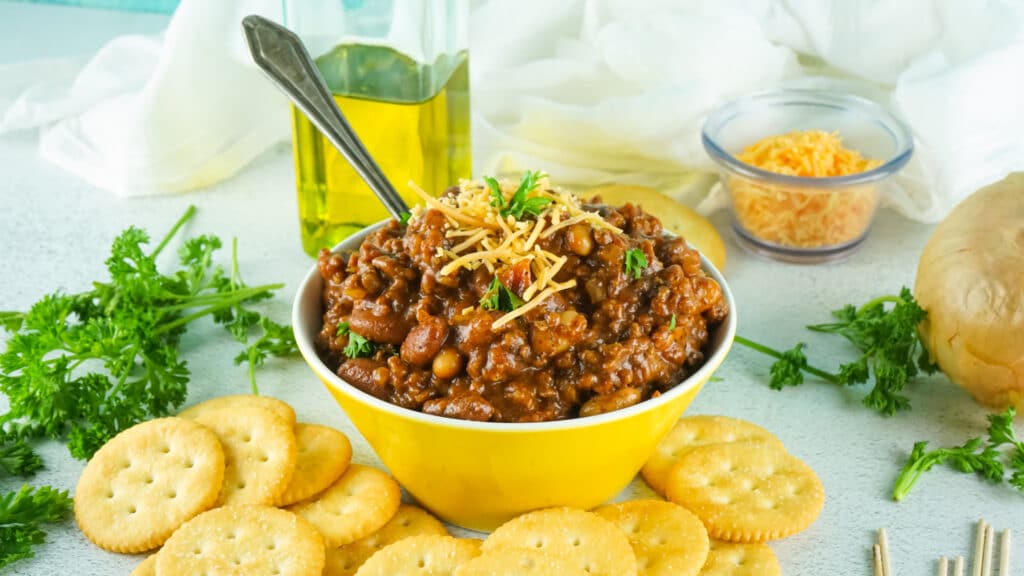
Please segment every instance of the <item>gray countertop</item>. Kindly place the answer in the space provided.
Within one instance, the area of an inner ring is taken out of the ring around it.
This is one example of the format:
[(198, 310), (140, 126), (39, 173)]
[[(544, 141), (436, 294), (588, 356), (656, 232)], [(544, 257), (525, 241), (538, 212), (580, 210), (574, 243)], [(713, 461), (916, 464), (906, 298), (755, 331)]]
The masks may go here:
[[(792, 453), (807, 461), (819, 473), (828, 494), (823, 514), (808, 531), (772, 544), (787, 575), (870, 574), (870, 550), (876, 528), (888, 528), (895, 574), (933, 574), (939, 555), (969, 554), (976, 519), (983, 516), (997, 528), (1024, 528), (1024, 495), (1005, 486), (990, 486), (975, 477), (940, 468), (926, 475), (905, 502), (894, 503), (889, 496), (895, 477), (915, 440), (930, 439), (937, 445), (953, 445), (984, 433), (986, 410), (941, 376), (916, 381), (910, 390), (914, 411), (887, 419), (860, 406), (866, 387), (843, 389), (811, 381), (800, 388), (777, 392), (767, 388), (768, 359), (736, 346), (717, 374), (723, 380), (709, 384), (692, 405), (688, 413), (724, 414), (753, 421), (776, 433)], [(181, 195), (125, 199), (95, 189), (39, 159), (34, 133), (0, 136), (0, 267), (3, 271), (0, 309), (25, 309), (43, 294), (57, 290), (80, 291), (105, 275), (104, 263), (112, 238), (130, 224), (148, 229), (154, 237), (162, 235), (190, 203), (200, 209), (184, 233), (214, 233), (225, 239), (238, 237), (240, 266), (249, 284), (283, 281), (288, 284), (267, 307), (276, 320), (286, 320), (297, 283), (313, 263), (301, 250), (290, 152), (286, 144), (270, 150), (231, 180), (205, 190)], [(838, 339), (809, 334), (802, 326), (827, 320), (830, 310), (912, 285), (917, 258), (932, 229), (884, 211), (861, 252), (839, 264), (802, 267), (761, 260), (743, 252), (727, 234), (729, 261), (725, 272), (738, 302), (739, 332), (748, 337), (784, 348), (805, 340), (817, 365), (833, 366), (852, 353)], [(159, 29), (165, 17), (0, 3), (0, 62), (89, 51), (114, 34)], [(258, 374), (261, 391), (292, 403), (302, 420), (338, 426), (352, 439), (356, 461), (379, 465), (376, 456), (301, 360), (270, 361)], [(10, 565), (8, 573), (30, 575), (73, 574), (128, 574), (141, 558), (104, 552), (88, 542), (72, 522), (50, 529), (47, 543), (37, 548), (37, 557)], [(247, 374), (231, 362), (238, 346), (206, 322), (191, 329), (182, 344), (192, 375), (188, 404), (210, 397), (248, 391)], [(83, 466), (55, 441), (38, 446), (47, 465), (31, 482), (73, 490)], [(620, 497), (651, 497), (652, 492), (638, 479)], [(1024, 567), (1024, 533), (1019, 533), (1012, 550), (1016, 565)], [(90, 23), (85, 34), (74, 36), (74, 21)], [(24, 30), (44, 24), (51, 29), (35, 37)], [(723, 232), (729, 224), (720, 214), (713, 220)], [(4, 491), (19, 485), (10, 479), (0, 482)]]

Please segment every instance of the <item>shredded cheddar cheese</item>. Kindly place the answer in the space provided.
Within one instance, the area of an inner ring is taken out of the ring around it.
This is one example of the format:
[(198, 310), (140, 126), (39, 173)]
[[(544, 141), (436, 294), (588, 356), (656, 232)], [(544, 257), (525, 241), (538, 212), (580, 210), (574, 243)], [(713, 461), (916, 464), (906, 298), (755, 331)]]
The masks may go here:
[[(760, 240), (782, 246), (808, 248), (836, 246), (855, 240), (865, 233), (871, 222), (878, 200), (878, 189), (872, 184), (835, 188), (775, 185), (736, 175), (730, 178), (727, 183), (738, 223), (748, 232)], [(863, 158), (859, 152), (844, 147), (838, 134), (812, 130), (766, 138), (748, 147), (737, 157), (740, 161), (770, 172), (792, 176), (812, 178), (834, 177), (859, 173), (878, 167), (880, 161)]]
[[(461, 269), (474, 270), (483, 266), (494, 275), (523, 261), (529, 261), (531, 283), (518, 296), (524, 304), (493, 321), (492, 328), (496, 329), (535, 308), (551, 295), (576, 285), (575, 279), (557, 283), (554, 278), (567, 259), (542, 248), (538, 242), (571, 225), (582, 223), (597, 229), (605, 229), (619, 234), (621, 230), (607, 222), (598, 214), (583, 210), (577, 197), (568, 191), (551, 186), (546, 177), (541, 177), (535, 188), (527, 193), (528, 198), (546, 198), (550, 200), (537, 214), (517, 218), (510, 214), (502, 216), (500, 209), (494, 205), (492, 193), (486, 185), (477, 182), (461, 181), (458, 194), (434, 198), (410, 181), (410, 186), (422, 199), (426, 208), (440, 211), (446, 217), (448, 225), (445, 236), (451, 243), (450, 248), (439, 248), (439, 254), (448, 259), (440, 271), (441, 275), (457, 274)], [(518, 183), (502, 181), (498, 184), (506, 201), (515, 193)], [(419, 205), (412, 210), (413, 218), (418, 217), (424, 208)]]

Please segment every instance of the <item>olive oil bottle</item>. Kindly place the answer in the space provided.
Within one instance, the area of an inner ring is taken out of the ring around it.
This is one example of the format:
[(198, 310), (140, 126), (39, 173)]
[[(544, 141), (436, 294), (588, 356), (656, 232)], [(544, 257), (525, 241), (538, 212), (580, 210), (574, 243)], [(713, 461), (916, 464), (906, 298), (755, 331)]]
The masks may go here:
[[(420, 201), (406, 184), (411, 180), (429, 193), (436, 195), (460, 179), (471, 177), (471, 158), (468, 77), (468, 57), (465, 51), (439, 56), (433, 63), (423, 64), (388, 46), (361, 44), (342, 44), (317, 58), (316, 63), (341, 110), (398, 192), (412, 205)], [(312, 256), (322, 247), (330, 247), (365, 226), (388, 217), (388, 213), (355, 171), (302, 113), (293, 107), (293, 145), (303, 248)]]

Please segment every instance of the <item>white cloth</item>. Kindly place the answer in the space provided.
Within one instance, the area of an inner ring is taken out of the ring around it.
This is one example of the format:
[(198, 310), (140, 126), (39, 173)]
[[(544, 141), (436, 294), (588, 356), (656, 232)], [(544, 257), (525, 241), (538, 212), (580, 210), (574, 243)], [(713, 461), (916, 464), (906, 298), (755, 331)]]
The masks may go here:
[[(708, 113), (726, 100), (754, 90), (793, 85), (833, 87), (871, 97), (889, 107), (909, 124), (915, 136), (916, 154), (888, 195), (890, 203), (909, 217), (934, 222), (977, 187), (1024, 168), (1024, 73), (1024, 4), (1012, 0), (977, 2), (952, 0), (562, 0), (480, 0), (471, 17), (471, 77), (475, 173), (510, 173), (528, 167), (542, 168), (560, 181), (582, 185), (622, 182), (653, 185), (695, 205), (705, 197), (714, 168), (700, 146), (700, 128)], [(240, 19), (247, 13), (280, 14), (277, 0), (183, 0), (163, 38), (116, 38), (89, 62), (67, 61), (0, 66), (0, 132), (41, 127), (40, 149), (45, 157), (101, 187), (125, 195), (179, 191), (204, 186), (230, 176), (264, 148), (288, 137), (285, 100), (250, 62), (240, 31)], [(32, 73), (48, 69), (45, 79)]]
[[(474, 11), (470, 71), (476, 113), (473, 134), (478, 172), (540, 166), (558, 178), (585, 184), (625, 182), (653, 185), (695, 205), (706, 195), (708, 178), (694, 178), (692, 171), (712, 172), (715, 168), (701, 147), (700, 131), (707, 114), (722, 102), (750, 91), (781, 86), (829, 87), (859, 94), (884, 104), (908, 123), (915, 137), (915, 155), (886, 196), (887, 202), (911, 218), (935, 222), (975, 189), (1024, 166), (1024, 3), (1010, 1), (906, 0), (648, 0), (580, 0), (552, 3), (541, 0), (491, 0)], [(720, 197), (701, 207), (721, 207)]]
[(183, 191), (213, 184), (234, 174), (268, 146), (288, 136), (287, 99), (271, 86), (251, 62), (241, 29), (241, 18), (253, 11), (280, 15), (279, 0), (216, 1), (188, 0), (182, 2), (164, 33), (158, 37), (127, 36), (114, 39), (83, 66), (75, 59), (53, 62), (26, 62), (0, 68), (0, 132), (40, 127), (40, 152), (45, 158), (100, 187), (125, 196)]

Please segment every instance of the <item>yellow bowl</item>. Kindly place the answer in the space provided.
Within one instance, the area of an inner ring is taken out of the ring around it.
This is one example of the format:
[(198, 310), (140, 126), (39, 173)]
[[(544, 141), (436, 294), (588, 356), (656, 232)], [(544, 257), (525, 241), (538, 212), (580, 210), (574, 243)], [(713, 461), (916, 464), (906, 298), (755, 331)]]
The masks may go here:
[[(343, 381), (319, 359), (313, 342), (322, 325), (322, 278), (314, 265), (298, 290), (293, 308), (293, 327), (301, 354), (390, 471), (414, 498), (445, 521), (474, 530), (491, 530), (512, 517), (531, 510), (553, 506), (569, 506), (588, 509), (608, 501), (629, 484), (659, 442), (723, 361), (735, 337), (736, 316), (734, 299), (722, 275), (702, 256), (703, 270), (720, 284), (731, 311), (726, 321), (713, 332), (706, 362), (698, 371), (666, 393), (624, 409), (590, 417), (542, 423), (502, 423), (476, 422), (440, 417), (402, 408), (372, 396)], [(383, 222), (364, 230), (340, 243), (334, 251), (351, 252)]]

